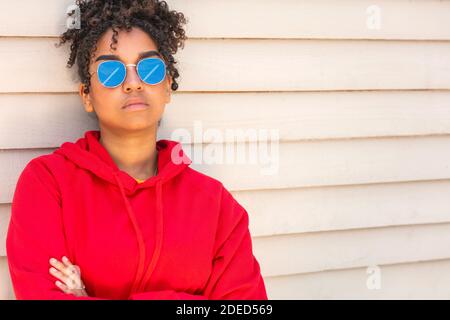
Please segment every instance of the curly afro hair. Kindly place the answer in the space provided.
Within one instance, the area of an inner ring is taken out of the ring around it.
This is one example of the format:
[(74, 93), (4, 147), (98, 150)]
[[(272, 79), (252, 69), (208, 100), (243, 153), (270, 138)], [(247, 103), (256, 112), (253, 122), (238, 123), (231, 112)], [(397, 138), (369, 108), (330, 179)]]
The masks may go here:
[(175, 92), (178, 88), (178, 84), (176, 80), (179, 76), (179, 72), (175, 66), (176, 62), (173, 56), (177, 51), (179, 47), (183, 48), (186, 37), (183, 25), (188, 22), (183, 13), (170, 10), (166, 1), (152, 0), (77, 0), (76, 4), (79, 8), (81, 29), (69, 29), (60, 36), (60, 42), (55, 46), (60, 47), (63, 43), (70, 42), (70, 56), (66, 67), (71, 68), (76, 61), (78, 68), (78, 74), (81, 81), (84, 85), (84, 93), (88, 94), (91, 82), (89, 71), (90, 62), (97, 47), (97, 42), (110, 27), (113, 31), (112, 42), (110, 46), (112, 50), (116, 49), (118, 30), (130, 31), (134, 27), (138, 27), (148, 34), (155, 42), (167, 65), (167, 71), (173, 81), (171, 87)]

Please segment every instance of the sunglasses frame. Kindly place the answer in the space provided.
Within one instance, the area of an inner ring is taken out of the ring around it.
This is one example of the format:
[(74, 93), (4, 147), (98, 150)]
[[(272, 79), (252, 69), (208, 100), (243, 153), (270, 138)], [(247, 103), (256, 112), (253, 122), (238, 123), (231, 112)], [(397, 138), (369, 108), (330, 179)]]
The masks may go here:
[[(123, 84), (125, 80), (128, 73), (128, 71), (127, 67), (136, 67), (136, 71), (140, 80), (144, 83), (148, 85), (157, 85), (161, 83), (166, 77), (167, 71), (167, 67), (165, 63), (161, 58), (152, 57), (149, 57), (139, 60), (137, 64), (127, 64), (125, 65), (122, 61), (118, 60), (106, 60), (101, 62), (97, 67), (97, 77), (101, 85), (106, 88), (110, 88), (111, 89), (116, 88)], [(123, 79), (118, 85), (114, 86), (107, 86), (102, 83), (99, 78), (99, 70), (100, 66), (104, 63), (111, 62), (109, 61), (114, 61), (119, 63), (123, 65), (125, 68), (125, 76)], [(160, 60), (162, 63), (164, 67), (164, 77), (159, 82), (154, 84), (150, 84), (144, 81), (141, 77), (138, 70), (139, 66), (140, 63), (145, 60), (150, 60), (148, 59), (156, 60)]]

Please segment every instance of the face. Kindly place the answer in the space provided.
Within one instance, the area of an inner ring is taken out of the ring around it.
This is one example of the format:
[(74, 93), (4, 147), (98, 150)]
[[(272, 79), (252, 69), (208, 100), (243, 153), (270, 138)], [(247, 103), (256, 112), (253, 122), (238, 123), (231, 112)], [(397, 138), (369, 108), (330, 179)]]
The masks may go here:
[[(83, 93), (84, 85), (80, 84), (79, 93), (82, 98), (85, 110), (89, 112), (95, 111), (99, 120), (100, 128), (115, 132), (156, 129), (164, 111), (165, 105), (170, 102), (172, 81), (167, 73), (165, 78), (161, 83), (154, 85), (147, 84), (140, 79), (137, 73), (136, 67), (130, 66), (126, 67), (126, 77), (122, 84), (114, 88), (106, 88), (100, 83), (97, 73), (97, 67), (104, 60), (115, 60), (110, 57), (101, 57), (105, 55), (117, 55), (116, 60), (120, 60), (125, 64), (137, 64), (140, 59), (140, 54), (150, 51), (158, 51), (156, 43), (145, 32), (138, 28), (134, 28), (129, 32), (120, 30), (117, 36), (116, 51), (110, 48), (112, 33), (111, 28), (100, 38), (97, 44), (97, 49), (91, 61), (89, 71), (91, 75), (90, 94)], [(143, 108), (123, 108), (131, 100), (142, 100), (147, 106)], [(158, 56), (163, 60), (162, 56)]]

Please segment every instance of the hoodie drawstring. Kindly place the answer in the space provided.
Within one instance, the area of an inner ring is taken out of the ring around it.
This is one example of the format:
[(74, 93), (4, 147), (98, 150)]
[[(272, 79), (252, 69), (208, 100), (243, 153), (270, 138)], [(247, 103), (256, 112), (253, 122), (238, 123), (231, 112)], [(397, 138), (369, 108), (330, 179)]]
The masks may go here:
[(162, 193), (162, 181), (160, 178), (156, 183), (156, 192), (157, 222), (156, 241), (155, 250), (146, 273), (144, 281), (139, 284), (139, 281), (143, 278), (145, 260), (146, 256), (145, 244), (142, 232), (140, 229), (133, 210), (125, 194), (124, 188), (116, 172), (113, 173), (118, 185), (130, 219), (137, 237), (139, 253), (138, 268), (131, 290), (130, 295), (136, 292), (140, 292), (145, 288), (145, 284), (150, 277), (155, 267), (160, 254), (162, 243), (163, 216)]
[(142, 292), (145, 290), (145, 286), (153, 272), (160, 255), (162, 245), (163, 235), (163, 213), (162, 190), (162, 180), (158, 180), (156, 183), (156, 196), (157, 200), (156, 204), (157, 208), (157, 217), (158, 215), (157, 224), (155, 250), (148, 268), (142, 282), (138, 289), (138, 292)]

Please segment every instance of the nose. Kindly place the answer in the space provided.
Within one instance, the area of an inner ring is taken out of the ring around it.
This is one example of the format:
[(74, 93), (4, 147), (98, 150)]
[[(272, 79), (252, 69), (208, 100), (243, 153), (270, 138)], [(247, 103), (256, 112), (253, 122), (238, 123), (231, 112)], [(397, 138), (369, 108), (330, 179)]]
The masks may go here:
[(126, 77), (123, 84), (123, 90), (127, 93), (129, 93), (133, 91), (142, 91), (143, 89), (143, 84), (137, 73), (136, 65), (132, 64), (126, 65), (127, 68)]

